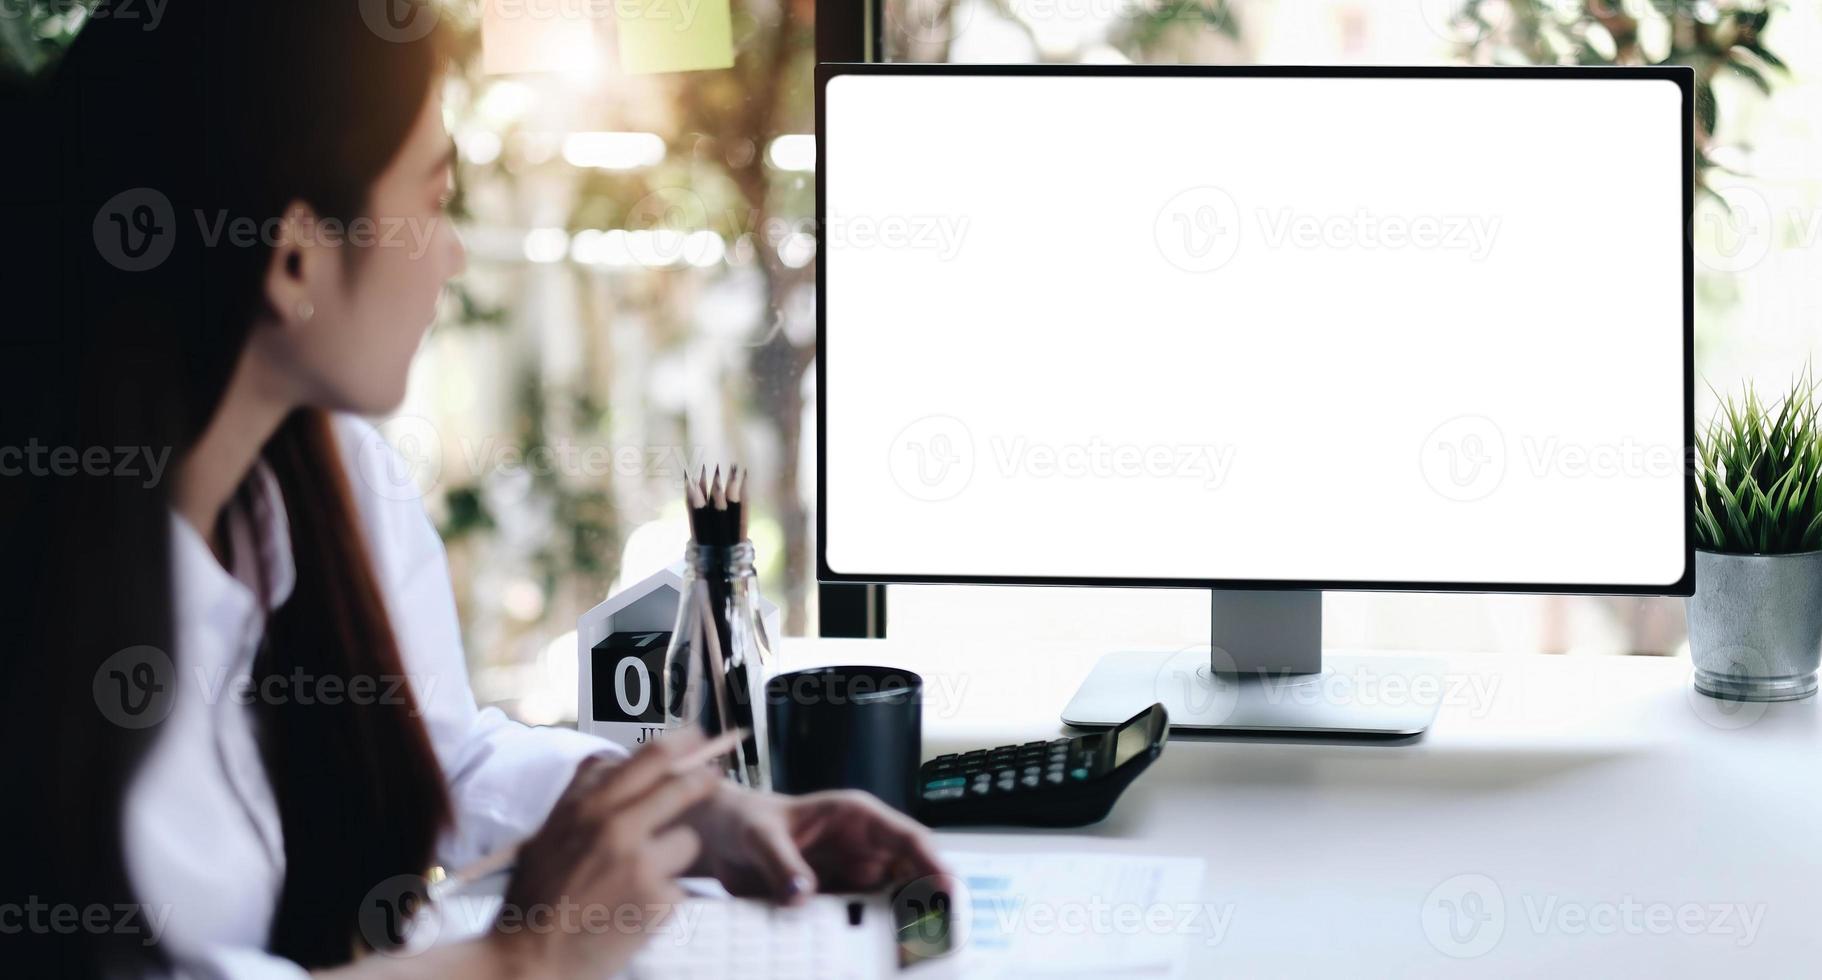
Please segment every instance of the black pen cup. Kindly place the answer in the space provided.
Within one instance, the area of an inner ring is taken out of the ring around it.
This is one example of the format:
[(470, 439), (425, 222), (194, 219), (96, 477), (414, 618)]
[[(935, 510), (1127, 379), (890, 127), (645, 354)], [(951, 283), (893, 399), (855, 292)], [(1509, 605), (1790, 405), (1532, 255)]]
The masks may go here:
[(909, 670), (872, 666), (835, 666), (804, 669), (775, 676), (765, 685), (772, 786), (776, 791), (796, 795), (831, 789), (865, 790), (901, 812), (911, 814), (921, 750), (922, 679)]

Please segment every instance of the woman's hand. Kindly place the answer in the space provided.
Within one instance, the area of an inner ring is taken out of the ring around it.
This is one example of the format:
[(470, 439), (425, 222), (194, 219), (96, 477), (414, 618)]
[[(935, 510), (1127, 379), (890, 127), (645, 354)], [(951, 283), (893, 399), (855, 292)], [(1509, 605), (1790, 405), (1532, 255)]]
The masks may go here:
[(707, 767), (673, 774), (675, 762), (703, 741), (697, 732), (681, 732), (659, 739), (624, 762), (595, 757), (584, 761), (542, 828), (521, 846), (500, 917), (488, 939), (521, 976), (606, 976), (620, 971), (684, 896), (676, 881), (700, 856), (699, 832), (678, 820), (716, 792), (721, 780)]
[(792, 905), (817, 892), (865, 892), (947, 873), (925, 828), (865, 792), (842, 790), (794, 796), (758, 792), (724, 783), (686, 818), (703, 842), (702, 854), (687, 874), (714, 876), (736, 895), (765, 896)]

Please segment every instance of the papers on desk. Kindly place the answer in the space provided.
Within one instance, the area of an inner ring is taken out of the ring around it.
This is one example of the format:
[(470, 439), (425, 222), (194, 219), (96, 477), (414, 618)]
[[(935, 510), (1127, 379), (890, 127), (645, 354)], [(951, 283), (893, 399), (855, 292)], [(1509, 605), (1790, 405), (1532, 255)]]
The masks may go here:
[(691, 898), (678, 908), (665, 927), (656, 930), (631, 964), (626, 980), (727, 980), (732, 977), (759, 980), (886, 980), (897, 970), (892, 913), (885, 900), (818, 895), (798, 907), (780, 907), (764, 901), (729, 898)]
[(1171, 977), (1181, 975), (1191, 957), (1210, 955), (1231, 922), (1232, 907), (1202, 900), (1203, 860), (1195, 858), (1137, 857), (1118, 854), (946, 852), (946, 856), (962, 881), (968, 920), (958, 926), (957, 976), (1008, 978), (1039, 977)]
[[(1166, 978), (1206, 974), (1232, 920), (1233, 906), (1203, 900), (1204, 863), (1201, 859), (1072, 852), (1005, 853), (945, 851), (961, 885), (950, 906), (951, 953), (898, 971), (894, 915), (889, 896), (851, 897), (817, 896), (802, 908), (780, 908), (763, 901), (731, 898), (713, 882), (690, 881), (692, 897), (656, 926), (626, 975), (632, 978), (802, 978), (806, 980), (870, 980), (897, 976), (907, 980), (1062, 978)], [(449, 941), (483, 932), (501, 908), (499, 894), (459, 894), (436, 909), (442, 925), (425, 931), (435, 940)]]

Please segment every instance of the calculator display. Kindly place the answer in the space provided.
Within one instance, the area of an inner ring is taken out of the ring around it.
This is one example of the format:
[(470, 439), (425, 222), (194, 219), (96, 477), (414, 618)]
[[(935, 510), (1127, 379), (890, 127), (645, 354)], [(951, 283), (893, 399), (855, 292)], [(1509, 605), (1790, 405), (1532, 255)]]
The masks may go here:
[(1144, 752), (1153, 740), (1153, 728), (1148, 717), (1127, 725), (1117, 732), (1112, 761), (1112, 766), (1117, 768)]

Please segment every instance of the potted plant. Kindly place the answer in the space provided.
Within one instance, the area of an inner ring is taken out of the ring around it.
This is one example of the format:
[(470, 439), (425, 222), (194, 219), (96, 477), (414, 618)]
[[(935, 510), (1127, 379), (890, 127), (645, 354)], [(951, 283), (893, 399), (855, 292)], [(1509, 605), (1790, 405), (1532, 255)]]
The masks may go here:
[(1807, 369), (1784, 397), (1767, 405), (1749, 385), (1738, 403), (1730, 395), (1697, 439), (1695, 469), (1696, 587), (1686, 606), (1696, 690), (1713, 697), (1747, 701), (1793, 700), (1815, 693), (1822, 648), (1822, 430), (1815, 382)]

